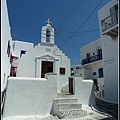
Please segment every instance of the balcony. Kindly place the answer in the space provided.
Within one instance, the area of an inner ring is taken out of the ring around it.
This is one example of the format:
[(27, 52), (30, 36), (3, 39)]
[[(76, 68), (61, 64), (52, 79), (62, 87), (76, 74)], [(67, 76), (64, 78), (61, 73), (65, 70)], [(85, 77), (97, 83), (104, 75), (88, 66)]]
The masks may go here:
[(114, 37), (118, 35), (118, 11), (116, 11), (116, 12), (110, 15), (101, 21), (101, 26), (103, 36), (105, 34), (112, 36), (114, 36)]
[(81, 64), (83, 65), (86, 64), (100, 60), (102, 60), (102, 54), (98, 54), (100, 55), (91, 56), (90, 58), (83, 59)]

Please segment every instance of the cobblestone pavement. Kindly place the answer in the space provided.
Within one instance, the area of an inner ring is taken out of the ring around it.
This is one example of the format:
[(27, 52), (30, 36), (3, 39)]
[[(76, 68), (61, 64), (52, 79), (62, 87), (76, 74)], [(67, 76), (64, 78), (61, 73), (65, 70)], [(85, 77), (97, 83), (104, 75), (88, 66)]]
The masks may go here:
[[(117, 119), (110, 115), (110, 114), (98, 111), (94, 109), (93, 110), (89, 107), (88, 109), (85, 105), (85, 109), (87, 110), (87, 116), (86, 117), (76, 118), (72, 119), (73, 120), (117, 120)], [(50, 115), (48, 116), (26, 116), (28, 117), (23, 116), (11, 117), (7, 118), (3, 118), (3, 120), (66, 120), (66, 119), (58, 119), (58, 118), (59, 117)], [(72, 120), (71, 119), (67, 119), (68, 120)]]

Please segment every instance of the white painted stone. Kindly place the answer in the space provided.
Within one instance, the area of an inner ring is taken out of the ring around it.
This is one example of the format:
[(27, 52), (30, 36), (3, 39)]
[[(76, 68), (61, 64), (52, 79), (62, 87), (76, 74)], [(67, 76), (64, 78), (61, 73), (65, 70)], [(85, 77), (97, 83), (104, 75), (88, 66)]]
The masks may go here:
[[(7, 5), (6, 0), (1, 0), (1, 92), (5, 89), (7, 80), (7, 78), (10, 74), (10, 55), (9, 58), (7, 52), (8, 44), (9, 39), (10, 41), (10, 47), (12, 44), (12, 40), (10, 32), (11, 28), (10, 27), (8, 15)], [(11, 55), (12, 49), (12, 48), (11, 46), (10, 53)]]
[(92, 80), (82, 80), (82, 77), (77, 76), (73, 76), (74, 86), (74, 93), (77, 98), (78, 98), (79, 102), (83, 105), (87, 105), (96, 106), (95, 101), (94, 89), (93, 82)]
[(50, 75), (49, 74), (48, 79), (42, 78), (23, 78), (19, 77), (13, 78), (12, 77), (8, 79), (8, 83), (6, 95), (5, 107), (4, 108), (3, 118), (5, 118), (15, 116), (22, 116), (39, 115), (50, 115), (51, 107), (52, 109), (53, 99), (56, 97), (57, 93), (57, 86), (56, 75)]
[[(98, 11), (99, 23), (101, 39), (101, 43), (103, 51), (103, 64), (104, 72), (103, 70), (104, 74), (104, 86), (105, 94), (105, 98), (104, 100), (114, 103), (118, 103), (118, 58), (119, 60), (118, 55), (118, 34), (114, 39), (107, 35), (102, 35), (101, 23), (101, 19), (102, 20), (108, 16), (110, 15), (110, 8), (111, 8), (119, 2), (118, 0), (113, 0), (111, 1), (105, 6)], [(119, 26), (119, 22), (116, 26), (116, 27)], [(110, 29), (109, 27), (108, 32)], [(119, 32), (118, 33), (119, 35)]]

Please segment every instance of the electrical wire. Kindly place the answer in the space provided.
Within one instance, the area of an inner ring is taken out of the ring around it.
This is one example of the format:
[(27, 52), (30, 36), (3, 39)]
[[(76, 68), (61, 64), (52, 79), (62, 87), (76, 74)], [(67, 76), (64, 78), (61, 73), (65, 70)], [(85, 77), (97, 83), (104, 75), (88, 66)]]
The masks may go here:
[(89, 19), (98, 7), (101, 3), (103, 1), (101, 0), (94, 9), (91, 13), (83, 23), (76, 31), (76, 32), (73, 33), (71, 37), (70, 35), (70, 38), (63, 43), (60, 47), (60, 48), (64, 45), (77, 33), (84, 25)]
[[(93, 32), (99, 31), (101, 29), (94, 29), (94, 30), (82, 31), (76, 33), (82, 33)], [(67, 31), (59, 30), (55, 29), (55, 31), (68, 33), (74, 33), (76, 32), (71, 31)]]
[[(80, 53), (80, 51), (73, 47), (71, 44), (67, 43), (69, 46), (79, 53)], [(57, 32), (56, 33), (65, 41), (63, 37)]]
[[(87, 0), (81, 0), (83, 1), (77, 0), (79, 1), (76, 1), (68, 12), (66, 16), (65, 16), (63, 20), (59, 26), (59, 27), (63, 26), (65, 27), (65, 25), (67, 25), (69, 23), (79, 10), (80, 10)], [(60, 25), (61, 25), (62, 26), (60, 26)]]

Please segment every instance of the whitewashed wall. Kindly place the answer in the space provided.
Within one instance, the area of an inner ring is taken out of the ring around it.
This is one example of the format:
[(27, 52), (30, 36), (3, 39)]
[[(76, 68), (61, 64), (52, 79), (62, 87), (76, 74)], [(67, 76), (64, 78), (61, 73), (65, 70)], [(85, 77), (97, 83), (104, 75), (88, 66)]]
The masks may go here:
[(50, 115), (50, 113), (52, 106), (53, 100), (57, 95), (57, 83), (56, 78), (57, 80), (57, 75), (50, 75), (49, 74), (48, 79), (42, 78), (34, 78), (16, 77), (12, 77), (8, 79), (8, 85), (6, 93), (6, 98), (4, 110), (3, 117), (4, 118), (15, 116), (20, 116), (43, 115)]
[(96, 107), (95, 100), (94, 88), (93, 81), (91, 80), (82, 80), (82, 77), (78, 76), (73, 76), (74, 86), (74, 91), (75, 95), (79, 100), (79, 102), (83, 105), (90, 105)]
[[(99, 76), (98, 70), (99, 68), (103, 68), (103, 61), (102, 60), (98, 60), (87, 64), (81, 65), (82, 69), (86, 69), (83, 71), (82, 72), (83, 79), (97, 79)], [(102, 49), (101, 43), (101, 39), (99, 39), (95, 41), (86, 45), (81, 48), (80, 49), (81, 56), (81, 60), (86, 59), (86, 54), (89, 53), (90, 53), (90, 56), (94, 56), (97, 55), (97, 49), (101, 48)], [(96, 75), (93, 75), (93, 72), (96, 72)], [(91, 71), (91, 73), (89, 72), (87, 71)]]
[(110, 36), (104, 35), (102, 35), (101, 26), (101, 20), (102, 20), (108, 16), (110, 15), (110, 13), (109, 9), (116, 4), (117, 4), (117, 0), (112, 0), (112, 1), (101, 9), (100, 9), (98, 13), (99, 17), (99, 22), (101, 38), (101, 42), (103, 50), (103, 60), (104, 64), (103, 62), (104, 72), (104, 80), (105, 80), (104, 82), (105, 86), (104, 84), (105, 92), (105, 99), (110, 101), (111, 102), (117, 103), (118, 101), (118, 37), (117, 35), (116, 40), (113, 40)]
[[(7, 77), (10, 75), (10, 57), (8, 57), (7, 50), (8, 45), (8, 41), (10, 40), (10, 44), (11, 46), (12, 37), (11, 39), (10, 27), (9, 23), (8, 12), (7, 7), (6, 0), (1, 0), (1, 91), (3, 91), (5, 86), (6, 86)], [(12, 49), (11, 50), (12, 52)]]
[[(104, 78), (99, 78), (97, 79), (99, 87), (99, 91), (97, 91), (98, 94), (97, 95), (100, 99), (105, 100), (104, 98), (105, 96), (104, 83)], [(100, 94), (101, 94), (101, 95), (100, 96)]]
[(98, 12), (99, 24), (100, 31), (100, 35), (102, 35), (101, 23), (101, 19), (102, 20), (109, 16), (110, 14), (110, 10), (109, 9), (118, 3), (118, 0), (111, 0), (111, 2), (110, 2), (99, 10)]
[[(86, 59), (86, 54), (89, 53), (90, 53), (90, 57), (91, 56), (97, 55), (97, 49), (101, 48), (101, 39), (99, 39), (86, 45), (81, 47), (80, 50), (80, 58), (81, 60)], [(96, 54), (93, 54), (94, 53)]]
[(75, 66), (71, 66), (71, 69), (74, 69), (70, 71), (72, 72), (70, 73), (79, 74), (79, 70), (81, 69), (81, 65), (73, 65)]
[[(59, 76), (58, 79), (59, 84), (58, 91), (60, 92), (62, 88), (62, 86), (66, 84), (68, 80), (68, 77), (70, 77), (70, 59), (63, 53), (58, 49), (56, 51), (54, 50), (58, 47), (57, 46), (53, 46), (37, 45), (39, 46), (34, 46), (36, 47), (30, 50), (24, 55), (21, 57), (18, 68), (17, 72), (17, 76), (22, 77), (30, 77), (35, 78), (33, 77), (41, 78), (41, 64), (42, 60), (46, 61), (48, 59), (42, 59), (45, 58), (45, 57), (50, 59), (47, 61), (53, 61), (53, 70), (54, 68), (53, 72), (57, 74)], [(59, 72), (60, 67), (64, 67), (65, 69), (65, 75), (60, 75), (60, 70)], [(46, 53), (46, 49), (49, 49), (49, 53), (48, 50)], [(35, 60), (37, 57), (38, 59), (35, 62)]]
[(34, 44), (29, 42), (26, 42), (14, 40), (15, 41), (12, 41), (13, 50), (12, 54), (14, 55), (12, 56), (20, 57), (21, 50), (27, 51), (34, 47)]

